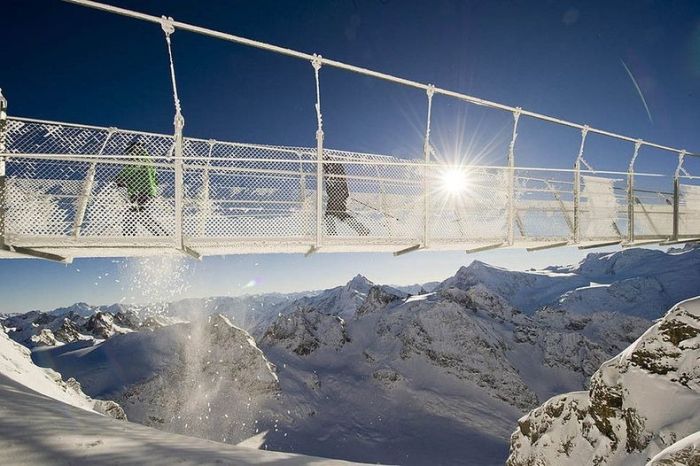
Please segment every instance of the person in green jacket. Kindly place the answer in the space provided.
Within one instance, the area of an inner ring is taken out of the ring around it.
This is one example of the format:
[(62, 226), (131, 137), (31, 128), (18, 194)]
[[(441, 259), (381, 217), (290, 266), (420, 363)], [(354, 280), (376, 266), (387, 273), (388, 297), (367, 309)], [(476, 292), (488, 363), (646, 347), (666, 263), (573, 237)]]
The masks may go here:
[(136, 222), (143, 224), (154, 236), (160, 236), (166, 234), (163, 230), (146, 211), (147, 204), (158, 195), (158, 185), (155, 168), (152, 163), (150, 155), (141, 141), (135, 140), (127, 147), (126, 154), (137, 159), (140, 163), (136, 165), (132, 164), (126, 165), (118, 174), (115, 180), (117, 187), (126, 188), (130, 206), (124, 216), (123, 231), (125, 236), (136, 236)]

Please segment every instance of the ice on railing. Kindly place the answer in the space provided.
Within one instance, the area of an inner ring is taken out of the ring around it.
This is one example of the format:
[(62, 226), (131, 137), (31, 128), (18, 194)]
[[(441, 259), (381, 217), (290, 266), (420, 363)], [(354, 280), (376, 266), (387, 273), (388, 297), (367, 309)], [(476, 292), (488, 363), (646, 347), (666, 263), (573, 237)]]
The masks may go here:
[(606, 178), (589, 176), (582, 176), (583, 184), (583, 188), (581, 193), (582, 197), (585, 201), (582, 206), (581, 219), (581, 238), (594, 240), (608, 238), (620, 237), (620, 232), (615, 222), (618, 217), (618, 211), (619, 207), (614, 190), (614, 180)]

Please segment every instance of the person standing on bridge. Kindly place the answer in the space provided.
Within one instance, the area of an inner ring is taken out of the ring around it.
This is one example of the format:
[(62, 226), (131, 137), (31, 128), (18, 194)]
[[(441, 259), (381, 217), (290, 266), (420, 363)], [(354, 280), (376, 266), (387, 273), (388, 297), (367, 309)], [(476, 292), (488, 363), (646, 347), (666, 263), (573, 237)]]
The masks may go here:
[(323, 168), (327, 198), (325, 217), (328, 233), (334, 236), (336, 236), (335, 219), (343, 221), (360, 235), (366, 237), (369, 233), (369, 229), (348, 212), (347, 203), (349, 196), (345, 169), (341, 163), (323, 163)]
[[(150, 215), (146, 210), (147, 206), (151, 200), (157, 196), (158, 186), (155, 168), (152, 163), (150, 155), (141, 140), (135, 139), (127, 146), (126, 154), (132, 157), (127, 165), (120, 171), (115, 180), (117, 187), (126, 188), (128, 199), (130, 204), (123, 217), (123, 236), (136, 236), (137, 223), (141, 223), (145, 227), (155, 236), (162, 236), (166, 234), (164, 230)], [(132, 164), (135, 160), (139, 164)]]

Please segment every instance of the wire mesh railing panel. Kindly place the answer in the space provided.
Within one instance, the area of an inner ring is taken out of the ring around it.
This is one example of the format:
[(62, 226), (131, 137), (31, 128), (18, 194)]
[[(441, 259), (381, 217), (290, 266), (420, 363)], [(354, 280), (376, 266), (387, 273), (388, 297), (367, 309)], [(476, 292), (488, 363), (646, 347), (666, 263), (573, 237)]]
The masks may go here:
[(659, 189), (654, 185), (650, 185), (649, 180), (638, 179), (635, 181), (634, 194), (632, 199), (634, 212), (634, 232), (636, 240), (663, 239), (669, 238), (673, 233), (673, 180), (669, 177), (661, 179), (661, 185), (667, 188)]
[(68, 160), (50, 160), (23, 158), (12, 158), (8, 164), (8, 177), (6, 187), (6, 235), (18, 245), (40, 245), (49, 246), (93, 244), (96, 238), (110, 245), (137, 245), (145, 239), (157, 239), (152, 244), (171, 245), (174, 226), (174, 205), (172, 194), (174, 182), (172, 169), (166, 165), (156, 167), (142, 160), (119, 159), (118, 163)]
[(310, 240), (315, 233), (315, 163), (311, 163), (308, 155), (292, 149), (270, 146), (207, 142), (185, 139), (185, 207), (183, 231), (187, 237), (207, 240), (209, 245), (230, 240), (259, 240), (264, 237), (303, 240)]
[(621, 240), (626, 233), (624, 220), (626, 211), (624, 198), (620, 198), (615, 189), (616, 183), (620, 183), (624, 180), (599, 176), (583, 175), (582, 179), (580, 221), (580, 240), (585, 241)]
[(490, 243), (507, 241), (508, 181), (509, 171), (504, 169), (478, 169), (445, 166), (432, 168), (429, 180), (430, 199), (429, 208), (430, 238), (431, 242)]
[(7, 122), (6, 145), (6, 152), (17, 154), (25, 153), (30, 154), (97, 154), (107, 139), (110, 133), (109, 128), (99, 128), (85, 127), (55, 123), (9, 118)]
[(700, 237), (700, 186), (685, 184), (679, 184), (679, 235), (683, 237)]
[(355, 239), (364, 243), (398, 243), (415, 242), (420, 239), (422, 228), (422, 172), (417, 164), (408, 162), (400, 163), (397, 159), (389, 160), (335, 151), (326, 154), (322, 167), (324, 182), (322, 197), (324, 243), (334, 244)]
[[(217, 247), (233, 251), (241, 245), (261, 245), (282, 250), (290, 244), (328, 246), (334, 250), (421, 245), (450, 248), (473, 243), (508, 244), (511, 232), (515, 244), (573, 241), (577, 227), (579, 242), (628, 240), (629, 199), (633, 199), (633, 232), (636, 240), (671, 238), (674, 232), (673, 179), (654, 177), (647, 184), (635, 185), (630, 198), (627, 174), (585, 172), (580, 175), (580, 191), (576, 199), (576, 173), (570, 170), (527, 169), (499, 167), (455, 167), (437, 163), (428, 164), (382, 155), (324, 149), (321, 163), (314, 148), (233, 143), (184, 138), (181, 157), (176, 157), (173, 136), (23, 119), (8, 120), (4, 236), (9, 245), (43, 247), (180, 247), (178, 230), (189, 247)], [(681, 238), (700, 236), (700, 187), (685, 183), (678, 186), (678, 233)]]
[(146, 239), (157, 239), (153, 244), (170, 245), (174, 229), (174, 180), (172, 174), (172, 154), (173, 140), (171, 136), (126, 131), (109, 128), (81, 127), (75, 125), (19, 119), (9, 119), (6, 148), (8, 149), (5, 234), (17, 244), (35, 244), (49, 246), (94, 244), (96, 240), (114, 245), (133, 245)]
[(573, 198), (573, 174), (566, 172), (549, 172), (541, 173), (530, 170), (516, 170), (516, 176), (514, 186), (515, 199), (514, 226), (514, 236), (516, 241), (534, 242), (547, 241), (565, 241), (573, 238), (574, 219)]

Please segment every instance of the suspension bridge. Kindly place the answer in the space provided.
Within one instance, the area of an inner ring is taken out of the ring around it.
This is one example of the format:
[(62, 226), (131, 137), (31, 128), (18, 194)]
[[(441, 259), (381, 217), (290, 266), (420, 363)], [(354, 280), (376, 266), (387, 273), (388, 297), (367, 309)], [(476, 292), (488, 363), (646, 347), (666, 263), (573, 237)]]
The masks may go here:
[[(583, 249), (610, 245), (675, 244), (700, 240), (700, 187), (683, 163), (695, 153), (638, 139), (324, 58), (181, 22), (86, 0), (65, 0), (72, 3), (153, 23), (161, 28), (166, 42), (173, 95), (174, 121), (173, 135), (19, 117), (8, 114), (8, 102), (0, 95), (0, 258), (33, 257), (66, 262), (76, 257), (115, 257), (184, 253), (194, 257), (237, 253), (391, 252), (397, 255), (421, 249), (478, 251), (504, 247), (521, 247), (534, 250), (573, 245)], [(178, 95), (172, 36), (178, 29), (308, 61), (316, 87), (316, 146), (309, 147), (252, 144), (184, 137), (185, 122)], [(421, 155), (414, 159), (325, 148), (320, 82), (324, 66), (425, 91), (427, 109), (424, 142)], [(431, 141), (432, 104), (435, 94), (512, 115), (512, 130), (505, 166), (455, 165), (441, 162)], [(569, 170), (517, 165), (518, 124), (524, 117), (580, 130), (580, 145)], [(586, 162), (586, 139), (591, 133), (630, 144), (627, 171), (603, 170)], [(636, 172), (636, 158), (648, 147), (674, 158), (674, 174)]]

